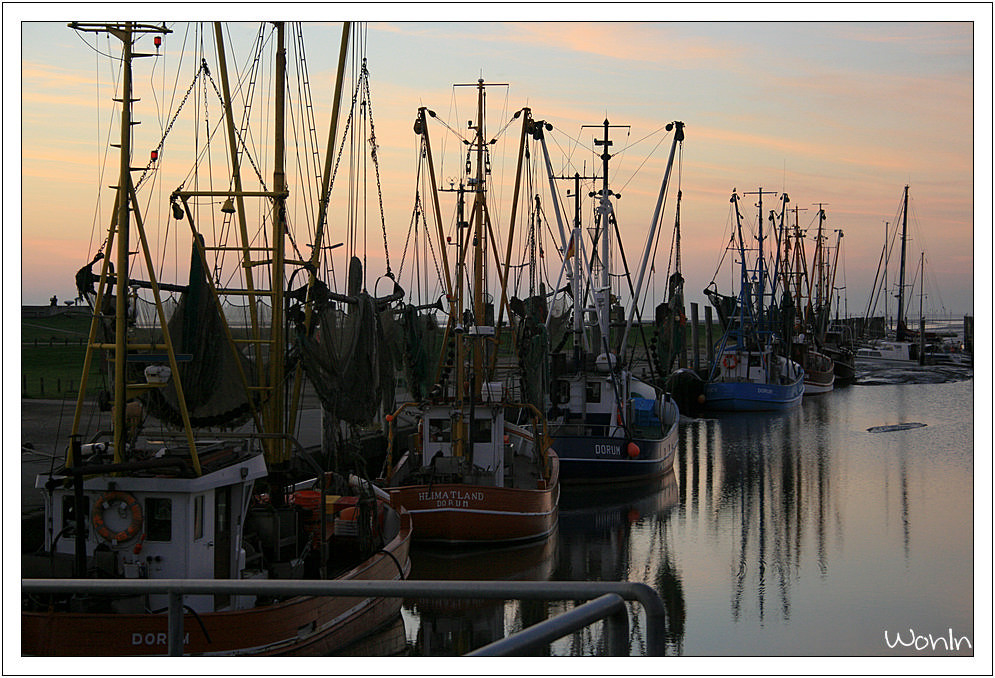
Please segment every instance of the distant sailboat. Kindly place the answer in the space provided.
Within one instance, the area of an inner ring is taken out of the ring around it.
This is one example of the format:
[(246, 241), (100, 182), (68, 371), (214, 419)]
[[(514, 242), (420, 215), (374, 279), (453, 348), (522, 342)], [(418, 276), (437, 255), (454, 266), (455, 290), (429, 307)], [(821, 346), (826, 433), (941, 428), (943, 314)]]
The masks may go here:
[[(906, 320), (905, 298), (905, 289), (909, 196), (909, 185), (903, 188), (901, 212), (901, 250), (897, 299), (898, 303), (895, 328), (892, 336), (864, 343), (856, 348), (856, 362), (860, 365), (868, 367), (893, 366), (907, 366), (920, 363), (923, 356), (918, 342), (911, 339), (914, 333), (909, 330)], [(886, 262), (889, 245), (887, 241), (882, 259)], [(872, 294), (872, 301), (876, 298), (877, 292), (877, 277)], [(868, 321), (873, 305), (869, 303), (865, 325)]]

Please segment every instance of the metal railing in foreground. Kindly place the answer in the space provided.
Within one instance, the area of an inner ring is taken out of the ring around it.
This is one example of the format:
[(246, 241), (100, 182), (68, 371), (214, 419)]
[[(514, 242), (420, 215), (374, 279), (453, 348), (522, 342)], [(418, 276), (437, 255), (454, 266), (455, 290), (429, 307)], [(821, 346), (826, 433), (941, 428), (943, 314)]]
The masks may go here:
[(623, 600), (638, 602), (644, 610), (646, 651), (647, 656), (664, 656), (666, 610), (658, 593), (647, 584), (632, 582), (532, 581), (512, 582), (478, 581), (362, 581), (166, 579), (21, 579), (22, 593), (167, 594), (169, 602), (167, 648), (170, 656), (181, 656), (183, 652), (184, 596), (219, 594), (283, 596), (296, 595), (355, 597), (576, 601), (591, 601), (471, 653), (478, 656), (511, 654), (546, 644), (602, 619), (608, 620), (607, 649), (613, 655), (628, 655), (628, 618)]

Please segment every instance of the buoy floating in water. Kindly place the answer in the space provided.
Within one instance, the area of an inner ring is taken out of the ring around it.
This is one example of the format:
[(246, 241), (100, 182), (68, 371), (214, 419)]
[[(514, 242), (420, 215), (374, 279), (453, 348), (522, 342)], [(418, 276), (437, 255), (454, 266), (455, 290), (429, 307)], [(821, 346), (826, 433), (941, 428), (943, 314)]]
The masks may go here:
[(878, 432), (893, 431), (913, 429), (927, 426), (927, 424), (921, 423), (913, 422), (911, 423), (904, 423), (892, 425), (888, 425), (871, 427), (866, 430), (869, 432)]

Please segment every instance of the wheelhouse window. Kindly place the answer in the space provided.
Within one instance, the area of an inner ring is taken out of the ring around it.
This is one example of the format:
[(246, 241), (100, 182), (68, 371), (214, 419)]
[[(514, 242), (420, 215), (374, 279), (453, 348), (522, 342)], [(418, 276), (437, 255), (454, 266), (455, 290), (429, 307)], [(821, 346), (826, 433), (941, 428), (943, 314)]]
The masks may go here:
[(201, 539), (204, 535), (204, 495), (197, 495), (194, 499), (194, 540)]
[(492, 420), (490, 419), (477, 418), (474, 422), (474, 428), (472, 438), (474, 442), (486, 443), (491, 441)]
[[(62, 504), (62, 524), (66, 535), (75, 535), (76, 523), (75, 497), (71, 496), (64, 496)], [(88, 534), (89, 529), (90, 501), (89, 497), (83, 496), (83, 511), (84, 537)]]
[(150, 541), (170, 541), (172, 529), (172, 512), (171, 499), (166, 498), (148, 497), (145, 503), (146, 539)]
[(589, 403), (601, 403), (601, 382), (593, 381), (595, 382), (587, 382), (586, 387), (586, 401)]
[(430, 419), (429, 424), (430, 441), (434, 442), (451, 442), (451, 421), (447, 418), (441, 418), (439, 419)]

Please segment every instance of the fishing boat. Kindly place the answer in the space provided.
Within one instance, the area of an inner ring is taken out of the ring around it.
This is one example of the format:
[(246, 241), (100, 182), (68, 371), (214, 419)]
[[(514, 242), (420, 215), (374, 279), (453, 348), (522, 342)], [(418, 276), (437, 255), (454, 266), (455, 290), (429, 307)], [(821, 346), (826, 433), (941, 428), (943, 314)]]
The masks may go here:
[(834, 386), (845, 386), (853, 383), (856, 377), (855, 346), (849, 326), (841, 323), (835, 323), (829, 326), (824, 338), (823, 351), (833, 360), (834, 380)]
[[(824, 243), (826, 237), (823, 233), (826, 214), (823, 204), (819, 204), (817, 234), (810, 275), (805, 257), (804, 242), (798, 223), (798, 207), (795, 208), (795, 221), (793, 237), (784, 235), (783, 221), (781, 231), (785, 246), (783, 261), (779, 262), (784, 288), (783, 300), (793, 299), (795, 305), (788, 317), (783, 319), (785, 327), (785, 335), (791, 337), (790, 357), (804, 369), (804, 395), (818, 395), (832, 391), (835, 380), (835, 368), (833, 359), (825, 352), (824, 339), (830, 313), (831, 291), (835, 274), (835, 266), (829, 267), (826, 261)], [(787, 210), (788, 195), (782, 194), (782, 219)]]
[[(581, 224), (581, 175), (570, 177), (574, 184), (574, 221), (568, 238), (559, 207), (552, 171), (548, 171), (551, 195), (559, 228), (564, 256), (555, 289), (567, 278), (568, 290), (552, 303), (545, 320), (547, 331), (554, 322), (573, 327), (558, 344), (563, 347), (569, 338), (572, 347), (552, 353), (551, 403), (548, 413), (564, 483), (634, 481), (661, 475), (672, 469), (677, 446), (680, 411), (673, 397), (633, 375), (628, 339), (640, 298), (676, 153), (684, 138), (684, 125), (680, 122), (669, 123), (666, 130), (675, 131), (655, 211), (648, 230), (635, 289), (627, 322), (620, 322), (621, 308), (613, 309), (612, 283), (621, 269), (611, 254), (618, 232), (609, 173), (610, 124), (607, 118), (599, 128), (603, 134), (594, 144), (601, 147), (601, 176), (587, 178), (601, 184), (591, 195), (596, 199), (595, 220), (591, 233), (592, 256), (588, 257)], [(682, 279), (678, 271), (672, 279), (672, 298), (666, 309), (682, 316)], [(547, 169), (551, 168), (544, 135), (539, 137)], [(619, 238), (618, 251), (623, 249)]]
[[(429, 119), (437, 116), (424, 107), (419, 109), (415, 127), (427, 165), (442, 265), (445, 304), (438, 304), (448, 316), (431, 385), (423, 389), (418, 379), (408, 380), (413, 398), (387, 416), (391, 425), (387, 457), (380, 483), (395, 506), (405, 508), (412, 516), (416, 541), (455, 544), (495, 544), (547, 538), (556, 527), (559, 490), (559, 458), (552, 448), (545, 416), (533, 403), (514, 400), (512, 386), (497, 370), (500, 323), (494, 321), (494, 308), (486, 289), (485, 254), (494, 246), (487, 198), (490, 179), (490, 144), (485, 129), (485, 82), (480, 78), (476, 86), (476, 121), (471, 121), (464, 175), (450, 188), (456, 195), (456, 237), (445, 238), (435, 181)], [(523, 120), (518, 167), (521, 168), (526, 136), (536, 126), (527, 107), (515, 115)], [(412, 421), (416, 432), (406, 436), (398, 434), (398, 421)], [(448, 244), (456, 247), (455, 275), (450, 274)], [(507, 302), (503, 271), (497, 271), (502, 283), (502, 312)], [(407, 360), (424, 342), (410, 340)], [(467, 196), (471, 199), (470, 215), (465, 217)], [(405, 327), (425, 326), (423, 321)]]
[(810, 343), (806, 341), (804, 335), (795, 336), (791, 349), (791, 359), (802, 367), (804, 371), (803, 383), (805, 395), (817, 395), (832, 391), (834, 386), (835, 378), (835, 369), (833, 359), (824, 353), (818, 351)]
[[(215, 23), (219, 107), (231, 154), (221, 190), (204, 190), (194, 177), (172, 193), (168, 213), (179, 227), (189, 226), (193, 252), (188, 285), (160, 282), (142, 213), (141, 180), (133, 181), (134, 59), (157, 51), (171, 30), (162, 25), (125, 22), (114, 24), (72, 23), (79, 32), (106, 33), (121, 40), (119, 172), (114, 213), (102, 250), (100, 274), (81, 275), (84, 297), (92, 291), (93, 314), (71, 439), (64, 464), (35, 480), (46, 501), (44, 548), (22, 558), (24, 578), (217, 580), (290, 579), (400, 580), (410, 571), (411, 517), (378, 495), (368, 481), (327, 468), (302, 450), (295, 434), (301, 393), (300, 364), (289, 357), (292, 342), (314, 336), (308, 321), (312, 294), (293, 301), (291, 268), (307, 280), (306, 289), (320, 287), (315, 266), (286, 257), (285, 246), (291, 239), (283, 158), (287, 27), (282, 23), (261, 26), (256, 49), (275, 44), (274, 158), (272, 187), (244, 188), (238, 167), (252, 160), (243, 129), (235, 127), (223, 26)], [(398, 617), (401, 599), (209, 594), (185, 596), (183, 653), (194, 655), (323, 655), (340, 649)], [(22, 596), (21, 649), (23, 655), (162, 655), (167, 653), (167, 595), (95, 594), (83, 591)], [(90, 367), (104, 350), (110, 354), (112, 429), (84, 440), (82, 416)], [(226, 229), (244, 236), (235, 247), (219, 243), (210, 227), (220, 202)], [(262, 198), (260, 235), (247, 239), (248, 200)], [(224, 276), (212, 264), (223, 263), (229, 254), (244, 275)], [(349, 24), (345, 24), (335, 97), (341, 92)], [(214, 82), (204, 59), (194, 81)], [(313, 261), (321, 260), (321, 228), (313, 237)], [(228, 303), (234, 296), (246, 301), (238, 318)], [(179, 292), (179, 303), (166, 304), (165, 291)], [(164, 146), (165, 135), (153, 154), (151, 166)], [(335, 139), (336, 110), (328, 139)]]
[[(714, 279), (703, 292), (716, 309), (724, 331), (714, 350), (715, 357), (704, 386), (705, 408), (712, 410), (755, 411), (774, 411), (792, 408), (800, 403), (805, 389), (803, 368), (784, 354), (789, 350), (777, 331), (778, 320), (774, 318), (766, 300), (764, 249), (762, 197), (765, 193), (762, 188), (756, 193), (759, 197), (759, 245), (752, 271), (749, 267), (739, 207), (739, 197), (734, 189), (731, 200), (735, 219), (735, 233), (740, 264), (740, 288), (738, 297), (719, 294)], [(783, 306), (792, 306), (789, 298)], [(782, 311), (782, 319), (788, 315)]]

